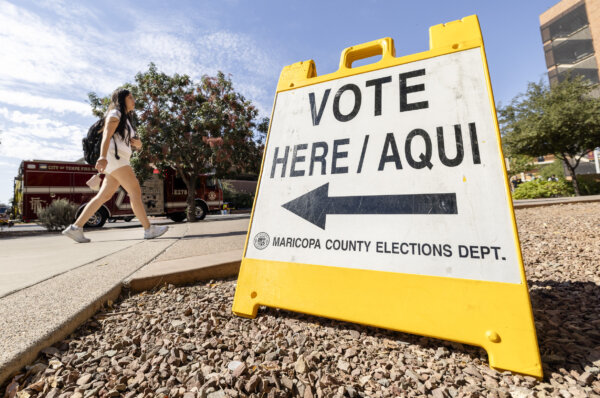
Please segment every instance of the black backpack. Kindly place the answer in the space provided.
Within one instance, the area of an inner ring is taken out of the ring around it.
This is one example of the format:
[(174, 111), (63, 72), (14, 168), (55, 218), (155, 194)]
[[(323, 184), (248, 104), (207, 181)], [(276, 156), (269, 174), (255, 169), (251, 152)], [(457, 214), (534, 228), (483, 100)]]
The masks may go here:
[[(102, 118), (97, 121), (88, 129), (87, 136), (82, 139), (82, 143), (84, 156), (85, 161), (90, 165), (94, 166), (100, 156), (101, 144), (102, 138), (102, 134), (104, 127), (105, 120)], [(116, 140), (115, 143), (115, 156), (118, 160), (119, 158), (117, 151)]]

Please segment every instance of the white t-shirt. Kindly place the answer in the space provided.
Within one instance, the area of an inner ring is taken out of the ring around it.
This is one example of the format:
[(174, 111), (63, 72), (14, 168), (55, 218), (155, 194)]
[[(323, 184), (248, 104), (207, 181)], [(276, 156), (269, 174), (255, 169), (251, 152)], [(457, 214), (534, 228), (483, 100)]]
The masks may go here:
[[(112, 138), (116, 141), (117, 147), (117, 151), (122, 154), (131, 155), (132, 151), (131, 147), (129, 142), (125, 142), (121, 137), (122, 136), (115, 131)], [(113, 109), (108, 112), (105, 121), (106, 125), (108, 125), (109, 119), (112, 118), (120, 119), (121, 112), (117, 109)], [(132, 126), (128, 119), (127, 122), (127, 126), (130, 130), (130, 137), (133, 137), (135, 135), (135, 131)], [(111, 138), (111, 143), (109, 149), (114, 154), (114, 144)]]

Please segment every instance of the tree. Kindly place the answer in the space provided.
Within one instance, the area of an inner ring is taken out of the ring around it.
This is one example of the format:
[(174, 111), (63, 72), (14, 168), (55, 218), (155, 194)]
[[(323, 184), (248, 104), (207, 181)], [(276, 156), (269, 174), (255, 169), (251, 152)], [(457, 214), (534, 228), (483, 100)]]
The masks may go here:
[(138, 130), (145, 149), (139, 159), (142, 166), (147, 163), (152, 163), (161, 171), (170, 168), (175, 169), (187, 186), (187, 221), (195, 221), (195, 189), (200, 174), (215, 172), (218, 177), (230, 172), (243, 172), (256, 169), (257, 159), (262, 155), (261, 146), (254, 141), (254, 133), (261, 125), (257, 121), (258, 111), (251, 103), (233, 89), (232, 81), (221, 72), (215, 77), (203, 76), (198, 84), (193, 82), (189, 76), (176, 74), (172, 76), (159, 72), (154, 64), (150, 64), (149, 68), (146, 72), (137, 74), (133, 88), (140, 123)]
[[(258, 110), (240, 94), (235, 91), (230, 78), (220, 71), (215, 77), (203, 76), (197, 84), (189, 76), (176, 74), (172, 76), (160, 72), (152, 62), (147, 71), (138, 73), (135, 77), (135, 83), (123, 85), (132, 91), (136, 101), (136, 118), (137, 132), (143, 143), (142, 151), (132, 157), (131, 162), (138, 178), (142, 181), (150, 176), (151, 170), (148, 166), (153, 165), (163, 173), (168, 168), (174, 169), (187, 186), (187, 218), (189, 222), (195, 221), (195, 192), (199, 175), (214, 172), (217, 177), (239, 173), (259, 173), (266, 133), (269, 122), (268, 118), (257, 120)], [(101, 98), (90, 92), (89, 97), (94, 114), (101, 117), (109, 104), (109, 98)]]
[[(251, 103), (233, 89), (233, 85), (229, 77), (220, 72), (214, 77), (204, 75), (199, 83), (194, 83), (189, 76), (176, 74), (172, 76), (159, 72), (154, 64), (150, 64), (149, 68), (146, 72), (137, 74), (132, 90), (136, 99), (139, 121), (138, 131), (145, 147), (138, 161), (142, 166), (147, 163), (152, 163), (161, 171), (170, 168), (175, 169), (187, 186), (187, 221), (195, 221), (195, 188), (200, 174), (214, 172), (219, 177), (227, 173), (252, 171), (259, 167), (262, 150), (263, 121), (257, 121), (258, 111)], [(256, 132), (259, 141), (253, 140)]]
[(107, 110), (110, 103), (110, 96), (103, 97), (99, 97), (96, 93), (92, 92), (88, 92), (88, 97), (90, 104), (92, 108), (92, 114), (99, 118), (103, 118)]
[(508, 158), (509, 162), (509, 166), (507, 172), (510, 177), (523, 173), (530, 171), (534, 168), (532, 156), (522, 155), (509, 155)]
[(575, 176), (575, 171), (582, 157), (600, 142), (600, 100), (590, 95), (593, 85), (582, 77), (569, 78), (551, 87), (543, 82), (529, 84), (526, 93), (515, 97), (509, 105), (499, 110), (501, 128), (503, 132), (503, 141), (509, 153), (532, 156), (542, 156), (550, 153), (562, 161), (569, 172), (576, 195), (581, 195)]
[(564, 178), (564, 170), (562, 161), (555, 159), (553, 163), (542, 166), (539, 171), (540, 174), (543, 179), (546, 180), (551, 177), (554, 176), (558, 178)]

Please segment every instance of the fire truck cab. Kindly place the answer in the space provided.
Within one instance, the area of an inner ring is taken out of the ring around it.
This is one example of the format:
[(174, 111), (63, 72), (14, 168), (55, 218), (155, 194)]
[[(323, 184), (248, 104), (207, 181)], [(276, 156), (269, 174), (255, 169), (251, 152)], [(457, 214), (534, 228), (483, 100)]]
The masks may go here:
[[(14, 205), (16, 217), (25, 222), (38, 220), (37, 212), (57, 199), (66, 199), (78, 206), (77, 215), (81, 212), (86, 204), (97, 194), (85, 184), (97, 172), (94, 167), (82, 162), (70, 162), (33, 160), (21, 162), (18, 175), (14, 181)], [(182, 179), (177, 176), (175, 171), (169, 171), (161, 177), (155, 169), (154, 174), (141, 185), (144, 206), (149, 216), (166, 216), (178, 223), (186, 218), (187, 198), (187, 188)], [(221, 210), (223, 202), (223, 193), (221, 183), (211, 174), (199, 175), (195, 196), (195, 213), (198, 220), (203, 220), (208, 212)], [(86, 227), (101, 227), (109, 220), (131, 220), (134, 216), (127, 193), (120, 187), (112, 198), (104, 204), (86, 224)]]

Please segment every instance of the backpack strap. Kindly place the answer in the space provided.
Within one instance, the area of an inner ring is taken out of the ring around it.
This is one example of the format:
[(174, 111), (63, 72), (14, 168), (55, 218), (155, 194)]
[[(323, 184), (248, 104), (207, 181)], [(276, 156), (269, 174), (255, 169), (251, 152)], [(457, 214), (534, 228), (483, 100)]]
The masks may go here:
[(115, 150), (115, 157), (116, 159), (120, 159), (119, 154), (118, 156), (117, 144), (113, 133), (113, 139)]

